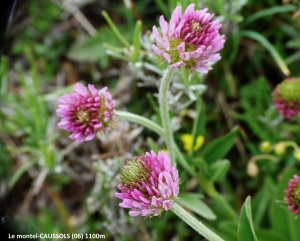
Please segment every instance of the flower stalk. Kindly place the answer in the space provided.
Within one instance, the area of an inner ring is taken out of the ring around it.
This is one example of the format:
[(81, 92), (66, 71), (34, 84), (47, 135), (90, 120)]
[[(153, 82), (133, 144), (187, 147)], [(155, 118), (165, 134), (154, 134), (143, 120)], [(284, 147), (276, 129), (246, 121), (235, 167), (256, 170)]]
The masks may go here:
[(167, 148), (170, 154), (171, 159), (174, 163), (175, 159), (175, 154), (173, 146), (174, 139), (170, 123), (169, 112), (168, 104), (167, 99), (167, 94), (170, 84), (171, 78), (173, 74), (174, 70), (170, 68), (168, 68), (165, 73), (161, 81), (161, 83), (159, 91), (159, 99), (160, 111), (163, 128), (165, 132), (165, 140)]
[(207, 239), (211, 241), (224, 241), (224, 240), (209, 229), (202, 223), (195, 218), (185, 210), (179, 205), (175, 202), (171, 208), (171, 212), (172, 211), (185, 222), (200, 234)]
[(139, 115), (127, 112), (120, 111), (116, 111), (115, 113), (115, 117), (121, 120), (124, 120), (136, 123), (148, 128), (153, 131), (155, 132), (162, 137), (164, 137), (165, 133), (164, 129), (160, 126), (154, 122), (146, 118)]

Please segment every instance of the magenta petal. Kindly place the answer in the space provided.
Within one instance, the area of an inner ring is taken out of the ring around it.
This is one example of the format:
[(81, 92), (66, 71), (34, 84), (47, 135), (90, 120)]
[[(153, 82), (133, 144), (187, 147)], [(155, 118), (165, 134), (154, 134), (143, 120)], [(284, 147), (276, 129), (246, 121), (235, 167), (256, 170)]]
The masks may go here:
[(115, 196), (120, 199), (123, 199), (123, 195), (125, 194), (122, 193), (115, 193)]
[(164, 56), (163, 55), (164, 52), (157, 47), (157, 46), (153, 44), (152, 47), (153, 51), (160, 56)]
[(163, 16), (161, 16), (159, 20), (159, 21), (163, 35), (166, 35), (168, 31), (168, 24), (165, 20)]
[(129, 211), (129, 215), (134, 217), (137, 216), (141, 215), (141, 211), (139, 210), (135, 210), (133, 211)]
[(74, 85), (74, 91), (81, 95), (86, 94), (88, 94), (87, 88), (81, 84), (79, 83), (78, 83)]

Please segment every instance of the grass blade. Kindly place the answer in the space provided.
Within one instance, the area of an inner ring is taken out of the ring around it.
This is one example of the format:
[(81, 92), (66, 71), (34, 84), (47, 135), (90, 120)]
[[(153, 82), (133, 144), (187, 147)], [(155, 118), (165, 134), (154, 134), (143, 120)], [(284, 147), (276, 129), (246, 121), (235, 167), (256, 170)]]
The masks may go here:
[(248, 30), (244, 31), (242, 31), (240, 32), (240, 36), (242, 36), (254, 39), (255, 40), (265, 47), (270, 53), (274, 59), (276, 63), (284, 75), (289, 76), (290, 74), (290, 72), (286, 64), (283, 59), (271, 43), (262, 35), (256, 32)]

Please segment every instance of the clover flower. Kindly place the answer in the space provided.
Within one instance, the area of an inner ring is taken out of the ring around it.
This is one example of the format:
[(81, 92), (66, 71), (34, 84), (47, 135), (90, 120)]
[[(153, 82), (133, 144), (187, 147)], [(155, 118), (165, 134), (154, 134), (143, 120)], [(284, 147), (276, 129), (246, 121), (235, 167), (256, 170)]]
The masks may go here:
[(298, 175), (294, 175), (294, 179), (289, 180), (288, 184), (288, 188), (284, 191), (285, 195), (285, 197), (284, 199), (288, 206), (289, 210), (296, 214), (297, 216), (300, 212), (300, 176)]
[(291, 118), (292, 117), (300, 114), (300, 78), (288, 78), (278, 85), (273, 92), (273, 101), (278, 109), (279, 113), (287, 118)]
[(90, 84), (86, 87), (79, 83), (74, 85), (74, 91), (61, 97), (58, 102), (58, 108), (55, 113), (62, 119), (58, 124), (59, 129), (64, 129), (72, 133), (70, 136), (71, 139), (80, 142), (91, 140), (94, 138), (98, 131), (106, 132), (110, 130), (111, 123), (114, 118), (115, 108), (115, 102), (112, 98), (111, 94), (107, 91), (107, 87), (97, 90), (94, 85)]
[(178, 172), (175, 164), (171, 167), (171, 161), (169, 156), (163, 152), (159, 152), (157, 156), (152, 150), (150, 153), (146, 153), (144, 156), (136, 157), (128, 161), (121, 171), (120, 178), (120, 183), (118, 187), (121, 192), (115, 194), (116, 197), (123, 200), (119, 205), (121, 208), (130, 208), (129, 215), (132, 216), (159, 216), (163, 210), (168, 210), (172, 207), (173, 203), (172, 199), (178, 195), (179, 191), (179, 183)]
[(224, 39), (224, 35), (219, 35), (219, 29), (223, 26), (217, 21), (211, 21), (214, 15), (209, 13), (207, 13), (208, 9), (198, 10), (194, 11), (195, 4), (190, 4), (183, 15), (181, 6), (177, 6), (173, 12), (169, 23), (169, 25), (162, 15), (159, 20), (160, 26), (159, 31), (156, 26), (153, 26), (153, 33), (156, 40), (156, 46), (154, 43), (152, 46), (153, 51), (169, 63), (171, 68), (177, 69), (183, 66), (191, 72), (190, 77), (196, 72), (206, 73), (212, 68), (207, 64), (210, 62), (216, 62), (221, 58), (218, 52), (223, 48), (225, 40)]

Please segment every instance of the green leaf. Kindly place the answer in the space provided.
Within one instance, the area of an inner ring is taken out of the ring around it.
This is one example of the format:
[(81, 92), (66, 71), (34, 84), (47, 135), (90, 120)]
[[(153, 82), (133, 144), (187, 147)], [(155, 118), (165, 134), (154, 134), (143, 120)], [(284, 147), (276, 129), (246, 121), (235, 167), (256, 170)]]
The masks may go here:
[(13, 187), (17, 182), (22, 175), (32, 166), (36, 163), (36, 160), (32, 160), (32, 161), (24, 163), (25, 164), (21, 165), (13, 175), (9, 181), (8, 186), (9, 189), (12, 189)]
[(211, 173), (207, 164), (203, 159), (198, 157), (199, 158), (193, 158), (189, 156), (185, 155), (184, 156), (184, 157), (192, 166), (197, 168), (201, 174), (203, 174), (208, 180), (211, 176)]
[[(121, 45), (112, 30), (108, 27), (103, 27), (98, 31), (96, 35), (89, 37), (78, 42), (73, 45), (68, 53), (68, 57), (76, 61), (99, 61), (102, 68), (107, 67), (108, 63), (108, 57), (106, 53), (106, 49), (104, 46), (105, 43), (108, 42), (110, 46), (118, 46), (113, 48), (115, 51), (122, 51), (122, 49), (116, 47), (120, 47)], [(132, 31), (128, 31), (128, 28), (122, 26), (118, 28), (128, 39), (132, 38)], [(112, 49), (109, 50), (113, 51)]]
[(189, 193), (182, 193), (179, 195), (179, 199), (176, 200), (176, 202), (184, 206), (188, 209), (209, 220), (213, 220), (216, 219), (216, 215), (213, 212), (200, 198), (203, 197), (202, 195)]
[(116, 37), (128, 48), (130, 47), (130, 45), (126, 39), (119, 30), (117, 26), (114, 23), (107, 13), (106, 11), (102, 11), (102, 14), (105, 19), (109, 25)]
[(251, 211), (251, 206), (250, 202), (251, 198), (252, 197), (248, 196), (242, 208), (239, 221), (238, 232), (238, 237), (239, 241), (257, 241), (257, 238), (255, 234)]
[(0, 61), (1, 61), (0, 68), (0, 97), (2, 97), (6, 94), (8, 93), (9, 83), (8, 77), (9, 63), (7, 58), (3, 56)]
[(216, 139), (207, 145), (203, 151), (202, 156), (206, 163), (212, 164), (224, 157), (232, 147), (234, 145), (238, 132), (238, 127), (236, 126), (227, 134), (223, 136)]
[[(200, 99), (196, 102), (197, 108), (197, 112), (198, 114), (193, 124), (193, 132), (192, 130), (193, 142), (192, 147), (194, 147), (198, 136), (205, 136), (205, 109), (202, 101)], [(198, 152), (193, 149), (195, 148), (192, 148), (192, 157), (194, 157), (196, 156)]]
[(300, 38), (296, 38), (294, 39), (293, 39), (289, 41), (286, 43), (286, 47), (291, 48), (299, 48), (300, 46)]
[(299, 60), (300, 58), (300, 50), (298, 51), (297, 51), (292, 54), (285, 59), (285, 62), (288, 64), (290, 64), (294, 62)]
[(135, 30), (134, 28), (133, 43), (134, 49), (133, 53), (132, 58), (133, 63), (135, 63), (139, 60), (140, 48), (141, 48), (140, 39), (141, 33), (142, 23), (139, 19), (136, 23)]
[(219, 229), (223, 231), (222, 233), (227, 236), (227, 238), (226, 240), (234, 241), (238, 241), (237, 236), (236, 238), (236, 234), (238, 227), (237, 222), (235, 221), (229, 220), (225, 220), (227, 221), (222, 221), (219, 225)]
[(281, 233), (276, 230), (268, 230), (257, 228), (259, 229), (255, 229), (255, 230), (258, 240), (263, 240), (282, 241), (286, 241), (286, 237)]
[(272, 202), (270, 213), (270, 218), (272, 229), (277, 231), (281, 233), (287, 240), (292, 241), (298, 241), (300, 236), (300, 219), (295, 219), (295, 215), (286, 208), (282, 208), (276, 201), (283, 201), (284, 195), (284, 191), (287, 187), (288, 181), (296, 174), (300, 172), (295, 169), (289, 169), (284, 171), (282, 175), (276, 191), (273, 197)]
[(157, 6), (162, 12), (164, 16), (168, 19), (170, 16), (170, 12), (166, 4), (163, 0), (155, 0), (155, 2)]
[(40, 148), (40, 149), (42, 153), (43, 164), (46, 168), (50, 170), (54, 170), (57, 158), (54, 146), (50, 144), (46, 143), (41, 143)]
[(214, 182), (217, 181), (222, 181), (226, 176), (231, 164), (230, 164), (229, 160), (221, 160), (216, 162), (210, 166), (210, 170), (212, 174), (211, 173), (210, 181)]
[(151, 150), (152, 150), (156, 153), (160, 152), (159, 151), (159, 149), (157, 145), (150, 136), (149, 138), (148, 136), (147, 141), (147, 143)]
[(262, 222), (270, 207), (270, 205), (274, 190), (274, 186), (273, 182), (270, 177), (266, 177), (263, 185), (256, 194), (253, 198), (252, 205), (253, 209), (253, 217), (254, 215), (253, 221), (255, 226), (260, 226)]
[(245, 26), (252, 22), (258, 20), (256, 19), (267, 17), (265, 16), (275, 15), (273, 14), (288, 12), (297, 10), (296, 9), (296, 7), (292, 5), (284, 5), (286, 6), (279, 5), (281, 6), (276, 6), (266, 9), (264, 9), (253, 14), (246, 18), (246, 19), (242, 25), (243, 26)]
[(255, 40), (264, 46), (270, 53), (274, 59), (276, 63), (284, 75), (289, 76), (290, 74), (290, 72), (286, 64), (283, 59), (278, 52), (274, 46), (262, 35), (256, 32), (247, 30), (245, 31), (241, 31), (239, 35), (254, 39)]

